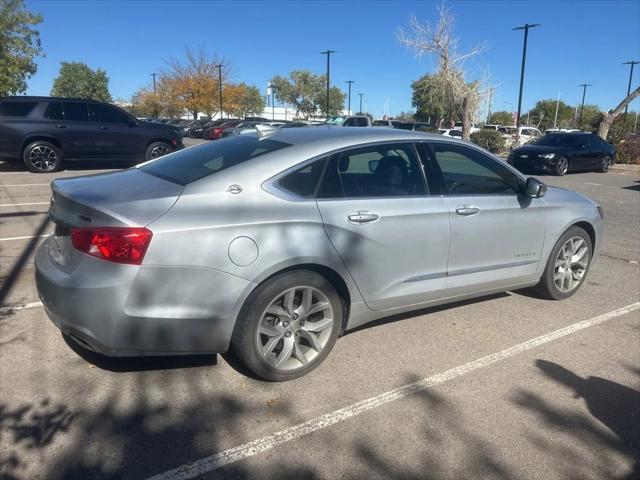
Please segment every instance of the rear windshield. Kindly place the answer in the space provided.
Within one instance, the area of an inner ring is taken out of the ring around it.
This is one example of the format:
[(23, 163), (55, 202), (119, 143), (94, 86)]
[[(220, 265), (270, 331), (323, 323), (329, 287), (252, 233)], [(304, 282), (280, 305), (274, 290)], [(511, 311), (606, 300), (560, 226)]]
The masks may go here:
[(260, 138), (250, 135), (239, 135), (219, 140), (197, 147), (188, 148), (179, 152), (160, 158), (140, 167), (142, 171), (177, 184), (185, 185), (253, 158), (290, 146), (290, 144), (266, 138)]
[(6, 101), (4, 102), (0, 102), (0, 116), (27, 116), (36, 105), (38, 103), (34, 101)]

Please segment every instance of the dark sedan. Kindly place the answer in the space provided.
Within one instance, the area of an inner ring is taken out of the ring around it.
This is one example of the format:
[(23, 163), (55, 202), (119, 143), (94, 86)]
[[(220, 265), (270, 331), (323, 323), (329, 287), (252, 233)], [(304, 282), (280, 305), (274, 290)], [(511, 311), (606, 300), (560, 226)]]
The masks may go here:
[(508, 162), (521, 171), (535, 171), (546, 172), (561, 176), (570, 171), (596, 170), (604, 173), (608, 171), (614, 161), (615, 147), (594, 134), (590, 133), (577, 132), (575, 133), (556, 133), (548, 134), (533, 142), (513, 150), (508, 158)]

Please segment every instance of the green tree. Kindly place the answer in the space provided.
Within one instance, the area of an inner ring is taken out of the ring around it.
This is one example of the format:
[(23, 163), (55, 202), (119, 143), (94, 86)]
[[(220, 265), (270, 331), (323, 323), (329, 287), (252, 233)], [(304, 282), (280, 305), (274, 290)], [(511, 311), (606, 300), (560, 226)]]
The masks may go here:
[(591, 131), (595, 132), (602, 116), (602, 112), (598, 106), (594, 105), (590, 105), (585, 104), (582, 113), (582, 119), (580, 122), (580, 106), (577, 107), (577, 111), (576, 122), (577, 128), (586, 131)]
[(71, 97), (111, 102), (111, 96), (109, 92), (108, 85), (109, 80), (105, 71), (101, 69), (93, 70), (85, 64), (81, 62), (62, 62), (58, 77), (54, 81), (51, 93), (52, 96), (66, 97)]
[(415, 118), (419, 121), (431, 121), (439, 126), (446, 120), (450, 122), (455, 120), (456, 112), (460, 109), (461, 104), (452, 94), (452, 90), (447, 87), (447, 83), (441, 80), (441, 75), (437, 74), (431, 75), (427, 74), (418, 79), (411, 84), (412, 92), (412, 104), (416, 109)]
[[(528, 112), (529, 120), (531, 125), (537, 125), (541, 131), (554, 127), (554, 123), (556, 108), (556, 103), (558, 107), (558, 115), (555, 124), (556, 128), (569, 128), (572, 124), (574, 113), (574, 108), (562, 101), (558, 102), (554, 99), (546, 99), (537, 101), (534, 107)], [(523, 114), (522, 118), (527, 118), (527, 114)]]
[[(306, 116), (317, 112), (318, 110), (325, 114), (326, 106), (326, 76), (313, 74), (312, 72), (305, 70), (297, 70), (290, 73), (288, 78), (280, 76), (276, 76), (271, 79), (271, 84), (274, 89), (276, 98), (280, 101), (291, 105), (296, 109), (297, 113)], [(338, 87), (331, 87), (329, 91), (329, 115), (341, 112), (344, 107), (345, 95)]]
[(36, 56), (43, 56), (39, 32), (35, 27), (43, 21), (42, 16), (26, 11), (22, 0), (0, 0), (0, 97), (24, 92), (27, 87), (27, 80), (37, 72), (37, 66), (34, 60)]
[(503, 111), (495, 111), (497, 112), (492, 112), (489, 121), (490, 124), (499, 125), (509, 126), (514, 124), (513, 115), (511, 112)]

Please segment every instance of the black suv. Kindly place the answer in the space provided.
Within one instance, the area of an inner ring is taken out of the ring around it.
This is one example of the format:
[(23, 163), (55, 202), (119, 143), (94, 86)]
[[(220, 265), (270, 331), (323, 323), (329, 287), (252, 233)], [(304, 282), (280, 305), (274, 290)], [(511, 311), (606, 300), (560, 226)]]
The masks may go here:
[(20, 96), (0, 98), (0, 157), (11, 159), (22, 159), (29, 170), (37, 173), (58, 171), (65, 160), (102, 160), (136, 162), (152, 159), (183, 148), (181, 128), (173, 126), (139, 121), (124, 110), (109, 104), (97, 101), (65, 98)]
[(549, 133), (528, 144), (513, 150), (508, 157), (508, 162), (521, 171), (537, 171), (548, 172), (561, 176), (570, 171), (587, 170), (595, 170), (606, 173), (614, 162), (615, 152), (615, 146), (603, 140), (597, 134), (581, 132), (561, 133)]

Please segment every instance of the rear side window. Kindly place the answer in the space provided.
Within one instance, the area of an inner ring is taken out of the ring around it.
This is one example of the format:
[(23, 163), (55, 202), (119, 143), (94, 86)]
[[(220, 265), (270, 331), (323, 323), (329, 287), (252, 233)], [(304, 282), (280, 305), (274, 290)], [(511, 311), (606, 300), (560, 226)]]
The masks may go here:
[(315, 161), (282, 177), (277, 183), (280, 188), (284, 190), (305, 198), (310, 198), (314, 196), (321, 175), (323, 171), (326, 159)]
[(290, 144), (266, 138), (260, 138), (250, 135), (239, 135), (230, 137), (197, 147), (186, 149), (158, 159), (140, 167), (142, 171), (177, 184), (185, 185), (251, 159), (264, 155), (289, 146)]
[(121, 123), (125, 124), (129, 122), (129, 117), (123, 112), (118, 109), (108, 105), (96, 104), (89, 104), (89, 107), (91, 120), (102, 123)]
[(65, 120), (70, 121), (88, 121), (88, 115), (87, 104), (82, 102), (64, 102), (64, 114)]
[(19, 116), (25, 116), (29, 114), (37, 104), (39, 102), (31, 101), (6, 101), (4, 102), (0, 102), (0, 116), (10, 116), (14, 117)]
[(54, 101), (49, 102), (44, 114), (44, 118), (55, 120), (63, 120), (64, 118), (63, 110), (62, 106), (62, 102)]

